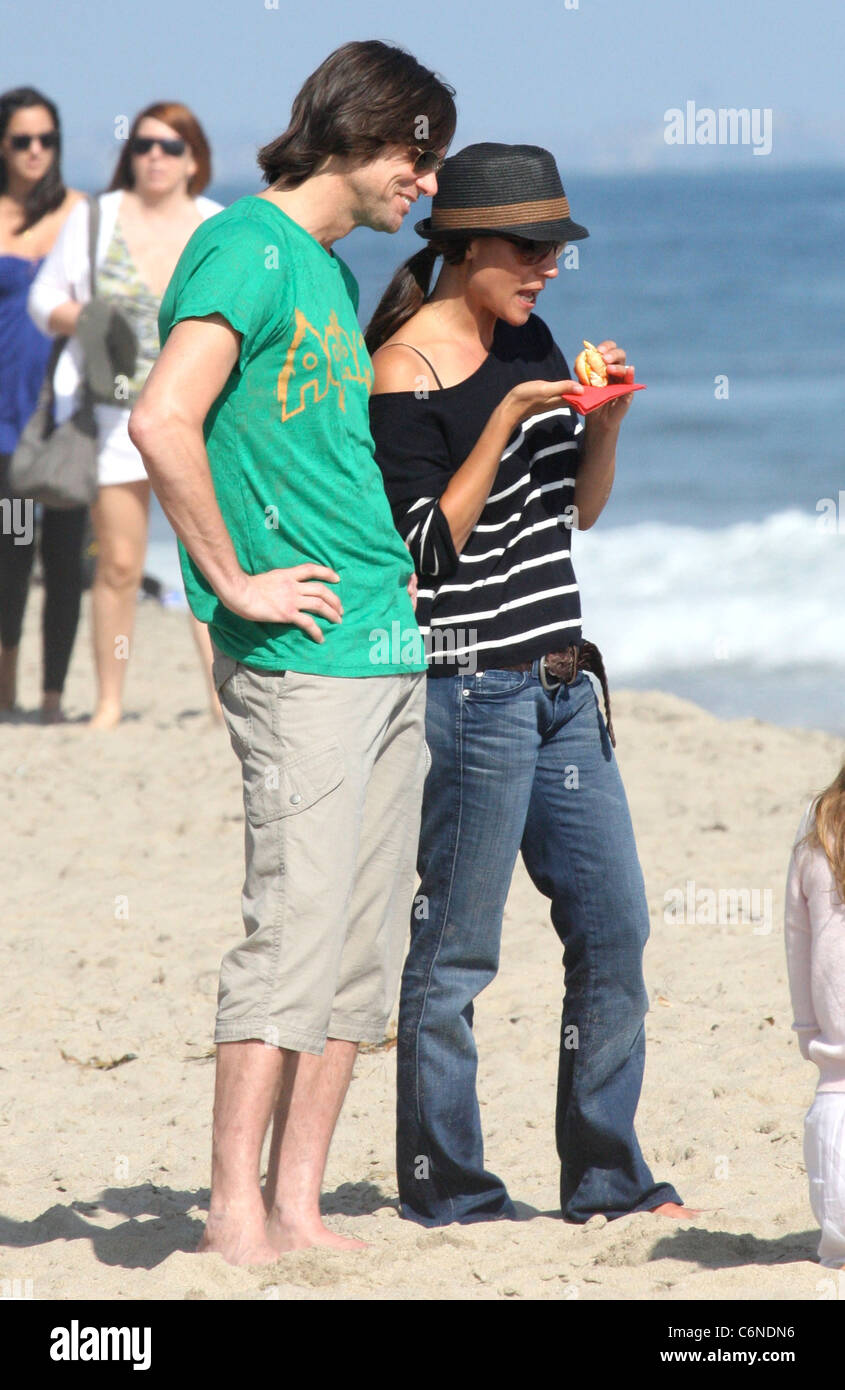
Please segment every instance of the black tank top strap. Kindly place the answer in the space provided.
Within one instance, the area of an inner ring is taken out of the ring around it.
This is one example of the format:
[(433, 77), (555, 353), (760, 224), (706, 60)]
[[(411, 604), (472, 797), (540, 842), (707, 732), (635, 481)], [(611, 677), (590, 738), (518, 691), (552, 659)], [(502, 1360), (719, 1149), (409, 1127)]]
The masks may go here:
[(432, 373), (439, 389), (444, 389), (441, 381), (433, 365), (425, 354), (419, 349), (410, 344), (402, 342), (395, 342), (397, 343), (385, 344), (386, 347), (401, 346), (408, 348), (413, 351), (425, 361)]

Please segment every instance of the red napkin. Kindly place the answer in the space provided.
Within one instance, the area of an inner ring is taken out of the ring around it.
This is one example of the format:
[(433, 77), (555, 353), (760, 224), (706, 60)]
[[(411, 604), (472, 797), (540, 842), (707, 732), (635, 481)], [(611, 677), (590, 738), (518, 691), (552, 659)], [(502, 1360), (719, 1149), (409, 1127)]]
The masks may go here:
[(584, 386), (582, 395), (563, 393), (562, 399), (573, 406), (579, 412), (585, 415), (607, 403), (614, 398), (640, 390), (645, 389), (645, 385), (641, 383), (626, 383), (600, 387)]

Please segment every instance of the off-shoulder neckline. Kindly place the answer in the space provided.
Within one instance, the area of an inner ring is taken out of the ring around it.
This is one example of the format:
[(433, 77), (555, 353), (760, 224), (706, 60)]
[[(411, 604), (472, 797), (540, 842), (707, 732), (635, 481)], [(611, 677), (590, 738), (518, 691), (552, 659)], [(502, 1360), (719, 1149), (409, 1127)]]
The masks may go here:
[[(490, 350), (484, 359), (474, 371), (460, 381), (449, 386), (440, 386), (436, 392), (430, 393), (429, 397), (455, 391), (465, 386), (476, 379), (482, 371), (486, 369), (494, 358), (494, 349), (502, 320), (497, 319), (494, 329), (493, 341)], [(370, 399), (371, 401), (386, 397), (398, 397), (413, 396), (419, 400), (414, 390), (408, 391), (389, 391), (372, 393)], [(411, 344), (403, 344), (403, 346), (415, 346)]]

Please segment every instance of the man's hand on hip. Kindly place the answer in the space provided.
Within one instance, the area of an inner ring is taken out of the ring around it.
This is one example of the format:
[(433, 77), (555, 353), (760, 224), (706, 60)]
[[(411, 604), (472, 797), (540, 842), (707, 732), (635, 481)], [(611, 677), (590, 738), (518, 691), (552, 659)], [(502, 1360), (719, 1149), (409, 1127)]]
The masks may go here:
[(292, 624), (300, 628), (317, 643), (324, 642), (324, 635), (309, 613), (314, 613), (334, 623), (341, 623), (343, 610), (339, 595), (320, 582), (339, 583), (339, 575), (333, 570), (310, 561), (288, 569), (277, 569), (250, 576), (244, 574), (232, 592), (217, 593), (224, 605), (240, 617), (257, 622), (272, 622)]

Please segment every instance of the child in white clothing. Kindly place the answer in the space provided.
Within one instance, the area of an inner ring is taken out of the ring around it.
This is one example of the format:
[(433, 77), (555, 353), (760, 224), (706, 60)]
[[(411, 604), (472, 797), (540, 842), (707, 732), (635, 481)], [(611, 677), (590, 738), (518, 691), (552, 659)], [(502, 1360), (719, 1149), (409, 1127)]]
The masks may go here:
[(800, 824), (791, 859), (786, 892), (785, 927), (787, 962), (794, 1021), (802, 1056), (818, 1065), (820, 1076), (814, 1100), (805, 1120), (804, 1156), (809, 1181), (811, 1209), (822, 1230), (818, 1253), (822, 1266), (845, 1269), (845, 763), (832, 784), (809, 805)]

